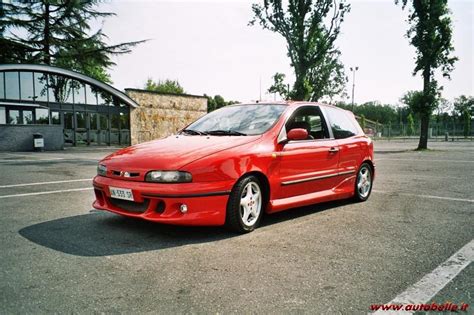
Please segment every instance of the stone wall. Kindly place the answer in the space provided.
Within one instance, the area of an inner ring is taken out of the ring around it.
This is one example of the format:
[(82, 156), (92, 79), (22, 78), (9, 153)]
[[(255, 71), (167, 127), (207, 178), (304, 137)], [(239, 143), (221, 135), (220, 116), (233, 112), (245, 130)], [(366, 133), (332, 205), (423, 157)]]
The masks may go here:
[(207, 113), (207, 98), (202, 96), (166, 94), (134, 89), (125, 89), (127, 95), (140, 105), (138, 108), (131, 108), (130, 119), (131, 143), (135, 144), (165, 137), (171, 135)]

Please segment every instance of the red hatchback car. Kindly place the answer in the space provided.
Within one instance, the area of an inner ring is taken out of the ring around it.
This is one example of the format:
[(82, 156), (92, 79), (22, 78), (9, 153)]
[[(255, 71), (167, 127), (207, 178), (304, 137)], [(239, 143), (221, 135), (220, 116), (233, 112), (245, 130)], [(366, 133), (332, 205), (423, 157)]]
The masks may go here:
[(98, 174), (93, 181), (96, 198), (94, 208), (110, 211), (122, 215), (163, 223), (185, 225), (227, 225), (238, 232), (250, 232), (258, 226), (264, 212), (270, 213), (326, 201), (348, 198), (365, 201), (370, 195), (374, 178), (373, 143), (364, 133), (351, 112), (332, 106), (314, 103), (298, 102), (243, 104), (228, 106), (207, 114), (182, 130), (176, 135), (122, 149), (108, 156), (98, 163)]

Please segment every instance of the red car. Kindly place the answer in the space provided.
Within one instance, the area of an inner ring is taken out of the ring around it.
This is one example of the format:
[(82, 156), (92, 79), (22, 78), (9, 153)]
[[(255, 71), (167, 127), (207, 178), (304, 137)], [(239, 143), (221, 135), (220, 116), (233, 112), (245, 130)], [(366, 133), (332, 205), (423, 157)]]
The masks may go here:
[(364, 133), (351, 112), (333, 106), (303, 102), (244, 104), (228, 106), (207, 114), (182, 130), (176, 135), (122, 149), (108, 156), (98, 163), (98, 174), (93, 181), (96, 198), (93, 207), (126, 216), (140, 218), (161, 223), (185, 225), (227, 225), (238, 232), (250, 232), (258, 226), (264, 212), (271, 213), (316, 203), (345, 198), (353, 198), (359, 201), (366, 201), (370, 195), (374, 176), (373, 143)]

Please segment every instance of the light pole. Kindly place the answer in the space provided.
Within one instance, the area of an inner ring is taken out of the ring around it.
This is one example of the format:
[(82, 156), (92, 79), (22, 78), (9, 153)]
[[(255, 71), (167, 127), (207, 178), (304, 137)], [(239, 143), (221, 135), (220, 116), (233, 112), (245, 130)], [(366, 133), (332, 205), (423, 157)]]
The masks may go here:
[(352, 110), (354, 113), (354, 98), (355, 82), (355, 77), (356, 71), (360, 68), (357, 66), (355, 67), (350, 67), (350, 71), (353, 73), (353, 77), (352, 94)]

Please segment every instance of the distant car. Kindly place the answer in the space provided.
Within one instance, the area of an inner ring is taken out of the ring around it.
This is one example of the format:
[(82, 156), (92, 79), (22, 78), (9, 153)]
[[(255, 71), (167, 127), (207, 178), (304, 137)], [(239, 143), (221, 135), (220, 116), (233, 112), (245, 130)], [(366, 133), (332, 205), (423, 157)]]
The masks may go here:
[(351, 198), (362, 202), (369, 198), (374, 178), (373, 143), (364, 133), (351, 112), (332, 106), (314, 103), (298, 102), (261, 104), (243, 104), (228, 106), (207, 114), (182, 130), (176, 135), (122, 149), (108, 156), (98, 163), (98, 173), (93, 182), (96, 198), (93, 207), (127, 216), (163, 223), (182, 225), (225, 225), (239, 232), (250, 232), (258, 226), (264, 212), (272, 213), (292, 208), (338, 199)]

